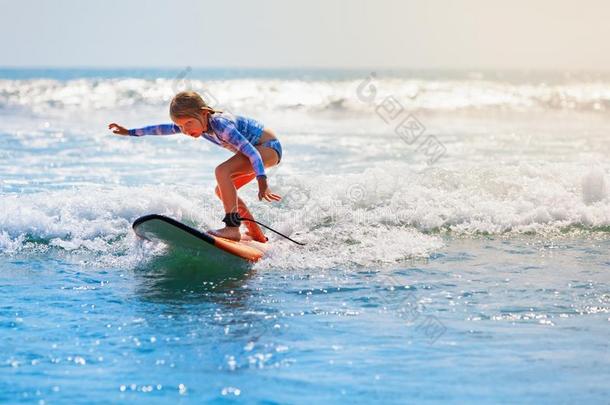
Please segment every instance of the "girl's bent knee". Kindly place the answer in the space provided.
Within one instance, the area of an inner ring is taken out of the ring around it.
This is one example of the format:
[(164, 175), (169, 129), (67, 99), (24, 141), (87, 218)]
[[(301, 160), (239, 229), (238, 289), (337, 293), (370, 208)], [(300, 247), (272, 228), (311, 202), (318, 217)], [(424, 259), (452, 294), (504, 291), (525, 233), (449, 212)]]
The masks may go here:
[(217, 166), (215, 170), (215, 174), (216, 178), (223, 178), (228, 176), (228, 171), (222, 164), (218, 166)]

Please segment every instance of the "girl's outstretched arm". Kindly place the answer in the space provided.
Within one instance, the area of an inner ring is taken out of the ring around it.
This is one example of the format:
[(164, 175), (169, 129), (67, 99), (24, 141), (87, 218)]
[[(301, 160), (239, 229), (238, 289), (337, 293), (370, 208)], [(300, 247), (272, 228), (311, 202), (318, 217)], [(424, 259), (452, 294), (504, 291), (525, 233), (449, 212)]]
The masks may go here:
[(169, 135), (179, 133), (181, 132), (179, 127), (174, 124), (166, 124), (154, 125), (141, 128), (131, 129), (127, 129), (115, 123), (109, 124), (109, 129), (113, 131), (113, 133), (121, 135), (135, 136), (152, 135)]

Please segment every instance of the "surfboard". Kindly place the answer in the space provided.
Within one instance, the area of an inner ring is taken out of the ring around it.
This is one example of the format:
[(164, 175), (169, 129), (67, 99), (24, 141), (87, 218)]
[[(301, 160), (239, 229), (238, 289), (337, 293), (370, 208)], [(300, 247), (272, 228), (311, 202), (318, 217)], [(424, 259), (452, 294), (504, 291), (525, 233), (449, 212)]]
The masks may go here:
[(255, 263), (263, 257), (267, 249), (267, 244), (252, 240), (249, 236), (243, 235), (241, 241), (234, 241), (209, 234), (198, 230), (169, 217), (157, 214), (151, 214), (139, 218), (134, 221), (132, 227), (136, 235), (145, 240), (161, 242), (171, 248), (189, 251), (194, 255), (208, 258), (216, 264), (224, 262), (230, 263), (237, 261)]

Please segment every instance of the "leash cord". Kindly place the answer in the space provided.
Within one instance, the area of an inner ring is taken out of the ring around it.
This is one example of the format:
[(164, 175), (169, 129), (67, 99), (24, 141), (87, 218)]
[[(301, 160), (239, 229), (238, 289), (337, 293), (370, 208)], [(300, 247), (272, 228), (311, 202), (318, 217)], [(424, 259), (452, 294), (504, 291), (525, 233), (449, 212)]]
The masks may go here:
[(306, 244), (306, 243), (299, 242), (294, 240), (287, 236), (275, 230), (264, 224), (253, 219), (243, 218), (244, 217), (239, 217), (240, 220), (254, 222), (275, 233), (291, 241), (296, 244), (303, 246), (307, 245)]

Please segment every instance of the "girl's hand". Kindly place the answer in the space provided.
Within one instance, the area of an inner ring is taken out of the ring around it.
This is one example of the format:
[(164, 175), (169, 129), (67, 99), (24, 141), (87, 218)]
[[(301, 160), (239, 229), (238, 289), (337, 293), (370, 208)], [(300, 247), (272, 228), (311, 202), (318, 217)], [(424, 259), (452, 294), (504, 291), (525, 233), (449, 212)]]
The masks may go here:
[(269, 190), (266, 177), (257, 177), (258, 185), (259, 189), (258, 196), (259, 200), (276, 201), (280, 201), (281, 199), (282, 198), (278, 195), (273, 193)]
[(108, 127), (113, 133), (121, 135), (129, 135), (129, 130), (115, 123), (111, 123)]

